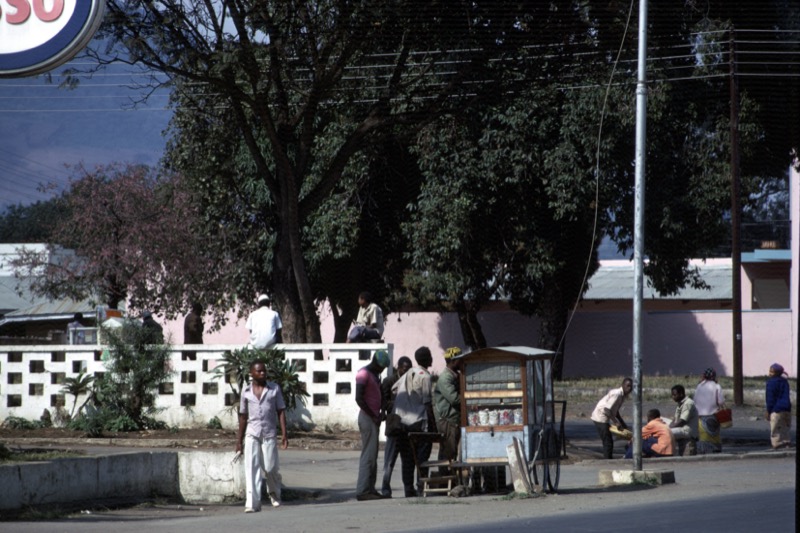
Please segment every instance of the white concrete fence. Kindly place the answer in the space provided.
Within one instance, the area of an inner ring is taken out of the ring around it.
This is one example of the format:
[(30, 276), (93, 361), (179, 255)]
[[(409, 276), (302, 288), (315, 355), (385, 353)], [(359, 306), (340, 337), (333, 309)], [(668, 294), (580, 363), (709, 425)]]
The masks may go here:
[[(20, 346), (0, 346), (0, 420), (12, 416), (38, 421), (46, 408), (52, 413), (58, 405), (70, 410), (74, 398), (61, 392), (65, 379), (78, 376), (81, 371), (96, 376), (106, 372), (103, 360), (104, 345), (48, 345)], [(367, 364), (376, 350), (385, 349), (393, 356), (393, 344), (370, 343), (366, 344), (289, 344), (275, 346), (285, 351), (286, 359), (297, 363), (300, 380), (305, 382), (309, 395), (306, 406), (300, 405), (287, 416), (289, 422), (307, 427), (322, 427), (336, 425), (355, 429), (358, 410), (355, 400), (355, 373)], [(156, 406), (163, 409), (156, 417), (170, 426), (185, 427), (205, 427), (213, 417), (217, 417), (225, 428), (232, 429), (237, 426), (232, 389), (224, 380), (214, 378), (213, 370), (221, 363), (225, 353), (243, 347), (228, 345), (173, 345), (171, 364), (174, 371), (173, 380), (161, 384)], [(80, 397), (78, 405), (86, 398)]]

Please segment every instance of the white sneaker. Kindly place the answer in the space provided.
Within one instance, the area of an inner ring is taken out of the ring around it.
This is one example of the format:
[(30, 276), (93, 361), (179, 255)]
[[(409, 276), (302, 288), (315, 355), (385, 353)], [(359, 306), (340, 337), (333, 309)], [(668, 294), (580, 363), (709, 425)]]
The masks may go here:
[(281, 503), (279, 498), (275, 496), (272, 492), (269, 496), (271, 501), (272, 506), (276, 508), (280, 507)]
[(246, 509), (245, 507), (244, 513), (252, 513), (256, 512), (256, 510), (252, 508), (247, 507)]

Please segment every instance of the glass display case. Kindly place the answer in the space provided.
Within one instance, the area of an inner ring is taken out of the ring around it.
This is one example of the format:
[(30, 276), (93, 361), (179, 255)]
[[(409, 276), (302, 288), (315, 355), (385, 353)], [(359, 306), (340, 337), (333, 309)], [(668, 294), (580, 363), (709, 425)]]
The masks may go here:
[[(556, 426), (551, 373), (553, 352), (529, 347), (499, 347), (480, 349), (462, 356), (461, 383), (461, 403), (462, 461), (470, 465), (497, 464), (507, 462), (507, 447), (515, 437), (519, 439), (532, 469), (535, 461), (540, 465), (557, 462), (560, 456), (561, 434)], [(546, 471), (539, 475), (546, 478)]]

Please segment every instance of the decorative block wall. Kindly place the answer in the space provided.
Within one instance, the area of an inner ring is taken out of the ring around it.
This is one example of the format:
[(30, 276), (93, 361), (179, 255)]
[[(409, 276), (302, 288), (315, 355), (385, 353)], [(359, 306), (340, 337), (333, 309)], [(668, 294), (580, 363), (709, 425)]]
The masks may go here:
[[(106, 371), (102, 358), (104, 345), (43, 345), (39, 346), (0, 346), (0, 419), (15, 416), (33, 420), (39, 419), (46, 408), (52, 413), (59, 404), (69, 411), (75, 398), (61, 391), (65, 378), (76, 377), (82, 370), (97, 377)], [(367, 364), (376, 350), (385, 349), (393, 356), (393, 344), (314, 344), (280, 345), (288, 359), (297, 363), (300, 379), (305, 382), (309, 396), (305, 405), (288, 414), (288, 422), (310, 427), (336, 424), (349, 428), (357, 428), (358, 407), (355, 402), (355, 373)], [(204, 427), (212, 417), (218, 417), (225, 428), (235, 428), (238, 424), (234, 409), (230, 409), (235, 403), (231, 388), (224, 380), (214, 378), (213, 372), (226, 352), (242, 347), (227, 345), (174, 345), (171, 363), (174, 373), (172, 381), (161, 384), (157, 404), (163, 410), (157, 417), (171, 426), (186, 427)], [(86, 398), (80, 397), (79, 404)]]

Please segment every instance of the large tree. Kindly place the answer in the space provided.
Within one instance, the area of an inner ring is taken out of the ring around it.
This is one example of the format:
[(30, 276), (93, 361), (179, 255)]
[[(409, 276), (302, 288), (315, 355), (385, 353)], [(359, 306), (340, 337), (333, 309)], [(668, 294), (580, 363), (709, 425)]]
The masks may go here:
[[(56, 205), (63, 206), (65, 215), (51, 229), (47, 236), (48, 249), (44, 254), (25, 249), (13, 264), (19, 277), (29, 279), (33, 292), (54, 298), (93, 299), (114, 309), (126, 301), (132, 309), (167, 310), (169, 315), (186, 306), (186, 300), (173, 300), (173, 294), (183, 294), (187, 299), (195, 296), (189, 287), (176, 285), (201, 277), (206, 281), (216, 272), (211, 258), (203, 254), (202, 237), (192, 232), (197, 214), (190, 205), (177, 178), (165, 178), (144, 165), (112, 164), (88, 170), (80, 166), (76, 167), (68, 188), (56, 199)], [(168, 276), (158, 257), (184, 270), (184, 275), (179, 278)]]
[[(474, 315), (490, 298), (507, 298), (512, 307), (541, 318), (540, 346), (561, 351), (569, 314), (587, 287), (584, 283), (596, 268), (596, 247), (604, 234), (611, 233), (623, 251), (628, 251), (632, 243), (634, 127), (633, 82), (622, 79), (606, 92), (602, 80), (611, 77), (611, 66), (589, 62), (580, 65), (582, 87), (565, 87), (562, 80), (533, 90), (518, 92), (470, 117), (471, 121), (439, 121), (418, 148), (425, 179), (408, 231), (416, 246), (409, 251), (415, 269), (407, 278), (407, 287), (415, 297), (446, 303), (461, 316), (466, 345), (481, 346), (484, 338)], [(668, 295), (689, 284), (703, 286), (688, 259), (706, 256), (725, 239), (729, 204), (729, 123), (725, 106), (707, 101), (704, 95), (719, 94), (721, 82), (701, 76), (678, 85), (667, 83), (668, 61), (649, 74), (660, 82), (650, 88), (648, 126), (652, 141), (647, 146), (647, 272), (656, 289)], [(763, 138), (752, 99), (742, 98), (741, 124), (745, 193), (755, 190), (758, 182), (753, 157)]]
[[(325, 0), (318, 2), (291, 0), (279, 2), (168, 0), (161, 2), (115, 0), (107, 3), (107, 15), (100, 36), (108, 46), (96, 54), (102, 62), (110, 55), (153, 70), (155, 81), (171, 85), (176, 91), (177, 128), (204, 128), (223, 137), (199, 144), (193, 160), (216, 173), (203, 175), (184, 165), (185, 174), (201, 182), (210, 217), (239, 222), (243, 211), (253, 231), (241, 231), (251, 240), (239, 250), (229, 242), (228, 249), (260, 275), (259, 282), (271, 292), (282, 316), (287, 341), (320, 341), (314, 293), (303, 241), (304, 229), (342, 183), (349, 164), (368, 144), (398, 128), (414, 128), (446, 113), (455, 113), (486, 97), (502, 95), (507, 71), (518, 68), (524, 46), (547, 45), (550, 54), (564, 51), (576, 11), (571, 1), (543, 2), (510, 0), (439, 2)], [(229, 284), (227, 293), (250, 297), (255, 287), (242, 268)], [(550, 58), (537, 55), (540, 74), (546, 76)], [(223, 192), (220, 204), (213, 203), (213, 191)]]
[(70, 215), (59, 197), (44, 201), (38, 201), (28, 205), (19, 204), (9, 206), (0, 216), (0, 243), (38, 243), (47, 242), (51, 233), (61, 220)]

